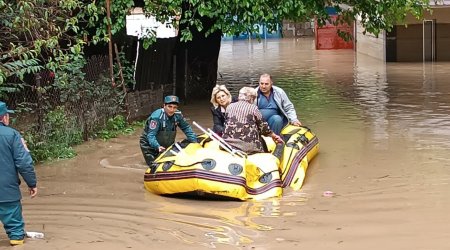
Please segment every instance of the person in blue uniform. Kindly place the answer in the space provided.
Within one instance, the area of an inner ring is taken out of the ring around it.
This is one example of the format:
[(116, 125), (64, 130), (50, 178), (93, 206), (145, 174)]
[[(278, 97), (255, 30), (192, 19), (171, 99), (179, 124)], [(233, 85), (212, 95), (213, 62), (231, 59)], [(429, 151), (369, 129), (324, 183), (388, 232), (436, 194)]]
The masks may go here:
[(19, 173), (27, 185), (31, 198), (37, 196), (37, 182), (33, 162), (24, 140), (18, 131), (8, 126), (10, 121), (9, 113), (13, 113), (13, 111), (8, 109), (4, 102), (0, 102), (0, 192), (0, 220), (10, 240), (10, 245), (23, 245), (25, 233), (24, 226), (24, 221), (22, 211), (20, 184)]
[(177, 126), (179, 127), (185, 134), (189, 142), (197, 142), (197, 137), (192, 128), (182, 115), (181, 111), (178, 110), (179, 98), (176, 96), (171, 95), (164, 98), (164, 104), (163, 108), (158, 109), (155, 111), (148, 117), (143, 133), (140, 138), (140, 147), (146, 162), (149, 166), (158, 156), (158, 155), (175, 142)]

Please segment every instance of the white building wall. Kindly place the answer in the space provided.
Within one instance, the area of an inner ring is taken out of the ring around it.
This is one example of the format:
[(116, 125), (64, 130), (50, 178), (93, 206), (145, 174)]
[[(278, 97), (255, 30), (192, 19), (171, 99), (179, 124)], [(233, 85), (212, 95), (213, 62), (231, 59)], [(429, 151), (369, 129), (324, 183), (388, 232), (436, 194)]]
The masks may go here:
[(356, 30), (355, 34), (356, 40), (356, 52), (373, 57), (382, 61), (385, 61), (386, 56), (385, 43), (385, 32), (383, 31), (376, 37), (372, 34), (369, 33), (363, 34), (364, 29), (358, 20), (356, 22)]
[[(450, 0), (446, 1), (440, 2), (436, 6), (433, 1), (430, 4), (432, 8), (432, 12), (425, 12), (422, 19), (418, 19), (408, 14), (403, 22), (398, 24), (399, 28), (397, 36), (397, 58), (401, 61), (404, 56), (411, 54), (410, 49), (416, 50), (418, 49), (408, 44), (412, 37), (402, 38), (402, 35), (407, 31), (413, 32), (414, 25), (422, 25), (423, 19), (427, 20), (436, 20), (439, 30), (436, 38), (437, 50), (437, 58), (443, 60), (448, 60), (450, 57), (447, 52), (447, 46), (450, 42), (450, 32), (446, 25), (450, 25)], [(364, 29), (357, 19), (356, 24), (355, 38), (356, 36), (356, 52), (373, 57), (383, 61), (386, 61), (386, 49), (385, 32), (380, 33), (377, 39), (373, 34), (363, 34)], [(418, 39), (422, 39), (422, 33), (420, 30), (413, 36)], [(408, 23), (409, 27), (403, 25)]]

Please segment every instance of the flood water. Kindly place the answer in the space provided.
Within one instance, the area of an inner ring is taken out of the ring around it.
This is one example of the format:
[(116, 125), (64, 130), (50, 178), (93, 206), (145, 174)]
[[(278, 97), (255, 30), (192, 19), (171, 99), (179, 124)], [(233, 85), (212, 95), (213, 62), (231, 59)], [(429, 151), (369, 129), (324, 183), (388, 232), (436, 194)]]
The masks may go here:
[[(388, 249), (449, 249), (450, 245), (450, 158), (448, 154), (450, 147), (450, 63), (383, 63), (350, 50), (330, 51), (315, 51), (313, 39), (285, 39), (261, 41), (227, 41), (222, 43), (219, 64), (219, 82), (227, 84), (234, 93), (243, 85), (256, 85), (260, 74), (271, 73), (276, 85), (285, 89), (297, 110), (300, 120), (318, 136), (321, 150), (309, 167), (303, 188), (297, 192), (287, 189), (282, 198), (259, 201), (231, 202), (165, 198), (148, 193), (143, 187), (144, 162), (138, 146), (139, 133), (110, 140), (89, 142), (77, 148), (79, 156), (74, 159), (37, 166), (40, 196), (32, 200), (24, 196), (23, 203), (27, 230), (45, 232), (45, 240), (28, 240), (21, 249), (158, 249), (163, 247), (173, 249)], [(187, 118), (208, 127), (212, 124), (208, 102), (204, 101), (187, 105), (181, 109)], [(6, 235), (2, 232), (0, 236), (0, 249), (9, 249)], [(322, 195), (326, 191), (333, 191), (332, 197)]]

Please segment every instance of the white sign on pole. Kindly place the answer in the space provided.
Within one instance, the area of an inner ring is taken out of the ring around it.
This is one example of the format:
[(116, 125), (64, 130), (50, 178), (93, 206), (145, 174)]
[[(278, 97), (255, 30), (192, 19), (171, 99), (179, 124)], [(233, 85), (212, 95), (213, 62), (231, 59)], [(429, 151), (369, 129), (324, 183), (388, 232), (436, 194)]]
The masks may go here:
[(154, 16), (147, 17), (143, 14), (132, 14), (126, 16), (126, 27), (127, 35), (133, 36), (137, 36), (139, 39), (144, 38), (150, 35), (156, 35), (157, 38), (163, 38), (176, 37), (176, 30), (171, 23), (171, 20), (165, 23), (158, 22)]

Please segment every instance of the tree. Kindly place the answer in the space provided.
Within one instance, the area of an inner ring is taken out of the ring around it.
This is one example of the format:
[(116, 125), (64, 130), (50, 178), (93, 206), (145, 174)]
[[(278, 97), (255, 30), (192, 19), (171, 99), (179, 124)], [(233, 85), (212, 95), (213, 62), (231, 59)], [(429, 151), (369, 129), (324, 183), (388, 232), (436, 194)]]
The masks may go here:
[(315, 17), (323, 24), (329, 17), (326, 11), (326, 7), (334, 7), (343, 18), (342, 21), (352, 22), (357, 16), (361, 16), (361, 22), (366, 31), (378, 35), (381, 30), (390, 30), (395, 23), (404, 19), (408, 13), (419, 18), (428, 4), (429, 0), (337, 0), (333, 1), (307, 0), (283, 0), (279, 1), (269, 0), (154, 0), (145, 0), (145, 7), (147, 12), (157, 16), (161, 20), (167, 20), (176, 13), (181, 14), (180, 26), (184, 24), (185, 28), (181, 29), (182, 41), (188, 41), (192, 39), (191, 30), (195, 29), (199, 31), (204, 29), (201, 17), (208, 17), (216, 22), (204, 32), (206, 36), (216, 31), (220, 31), (226, 34), (236, 34), (244, 32), (257, 33), (260, 25), (264, 24), (271, 31), (275, 30), (277, 26), (284, 19), (297, 21), (308, 20)]
[[(232, 35), (245, 32), (258, 35), (262, 24), (270, 31), (277, 29), (284, 19), (296, 21), (304, 21), (317, 18), (319, 25), (324, 25), (329, 18), (326, 7), (334, 7), (340, 17), (337, 21), (351, 23), (358, 17), (366, 32), (372, 33), (377, 36), (383, 30), (389, 31), (395, 23), (404, 19), (408, 13), (419, 18), (428, 5), (428, 0), (337, 0), (333, 1), (323, 0), (207, 0), (144, 0), (146, 12), (156, 16), (162, 23), (175, 15), (180, 15), (179, 27), (180, 33), (180, 41), (184, 41), (191, 57), (188, 61), (190, 69), (202, 68), (217, 60), (218, 50), (214, 53), (210, 53), (210, 58), (195, 57), (195, 54), (202, 53), (190, 48), (189, 44), (195, 44), (190, 47), (201, 47), (203, 51), (213, 48), (220, 48), (220, 39), (201, 43), (208, 37), (223, 33)], [(194, 96), (203, 93), (206, 98), (216, 81), (211, 81), (211, 76), (216, 76), (218, 67), (209, 67), (204, 75), (189, 76), (189, 80), (195, 80), (189, 83), (194, 86), (200, 86), (200, 88), (194, 88), (185, 96)], [(348, 34), (340, 33), (345, 38), (349, 38)], [(189, 70), (193, 72), (202, 72), (202, 70)], [(201, 83), (195, 83), (196, 79), (200, 79)]]
[[(106, 17), (105, 0), (96, 1), (74, 0), (22, 0), (18, 1), (6, 0), (0, 0), (0, 88), (9, 77), (15, 77), (20, 80), (27, 74), (34, 73), (46, 68), (56, 71), (62, 65), (66, 64), (75, 57), (83, 53), (83, 49), (88, 41), (93, 43), (108, 42), (107, 27), (108, 21)], [(116, 0), (112, 10), (112, 34), (117, 33), (125, 28), (125, 18), (127, 11), (133, 6), (133, 0)]]
[(15, 76), (21, 80), (25, 74), (36, 73), (44, 67), (45, 63), (60, 55), (64, 48), (68, 49), (69, 46), (61, 46), (62, 44), (73, 45), (83, 42), (68, 34), (78, 32), (78, 19), (71, 14), (77, 9), (76, 1), (47, 1), (41, 0), (19, 1), (8, 1), (0, 0), (0, 84), (4, 83), (8, 77)]
[[(191, 51), (189, 63), (198, 62), (197, 66), (191, 64), (190, 68), (201, 68), (215, 60), (219, 51), (221, 34), (238, 34), (243, 32), (256, 33), (263, 24), (272, 32), (284, 19), (298, 21), (307, 20), (313, 17), (317, 18), (320, 24), (324, 24), (328, 17), (325, 7), (334, 7), (341, 16), (340, 22), (352, 22), (358, 15), (365, 30), (376, 35), (383, 30), (390, 30), (395, 23), (401, 21), (408, 13), (419, 18), (427, 7), (429, 0), (340, 0), (330, 1), (308, 0), (283, 0), (279, 1), (269, 0), (143, 0), (146, 14), (155, 16), (161, 21), (172, 20), (180, 29), (180, 41), (187, 42), (182, 46)], [(130, 0), (111, 0), (111, 20), (107, 20), (104, 0), (93, 1), (81, 0), (21, 0), (17, 1), (7, 0), (0, 0), (0, 96), (2, 84), (12, 75), (22, 79), (25, 74), (39, 71), (44, 67), (55, 70), (77, 56), (67, 56), (70, 54), (81, 55), (86, 42), (108, 42), (107, 24), (111, 24), (111, 31), (113, 35), (123, 31), (125, 27), (125, 16), (136, 1)], [(195, 57), (194, 47), (211, 46), (216, 52), (208, 59)], [(206, 70), (208, 77), (207, 88), (208, 92), (216, 80), (210, 81), (217, 72), (213, 72), (215, 67), (211, 67)], [(180, 15), (179, 24), (172, 16)], [(189, 77), (202, 81), (202, 77)], [(196, 73), (204, 70), (195, 70)]]

